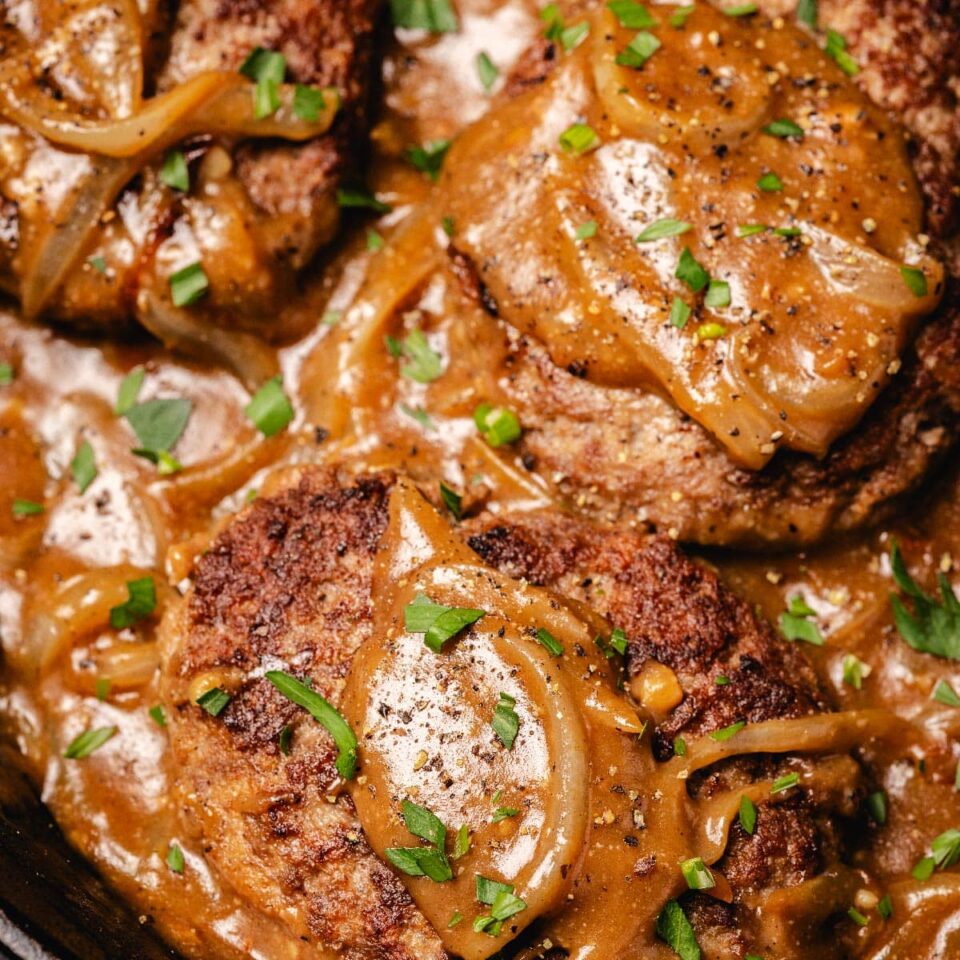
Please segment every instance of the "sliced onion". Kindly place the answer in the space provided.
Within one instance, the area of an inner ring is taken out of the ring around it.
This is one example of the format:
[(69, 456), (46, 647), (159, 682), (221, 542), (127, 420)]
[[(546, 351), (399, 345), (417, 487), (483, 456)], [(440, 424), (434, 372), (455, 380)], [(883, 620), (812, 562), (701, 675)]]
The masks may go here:
[(200, 74), (149, 101), (145, 107), (133, 116), (118, 120), (85, 120), (62, 114), (55, 101), (42, 94), (18, 57), (0, 61), (0, 114), (55, 144), (82, 152), (120, 158), (144, 157), (186, 137), (203, 133), (241, 137), (276, 137), (297, 141), (310, 139), (328, 130), (339, 107), (339, 97), (336, 90), (324, 89), (324, 105), (316, 122), (307, 122), (297, 117), (293, 110), (294, 88), (289, 84), (279, 88), (281, 107), (273, 114), (258, 120), (254, 115), (253, 84), (240, 74), (213, 71)]
[(276, 352), (252, 334), (224, 329), (174, 306), (154, 290), (144, 289), (138, 299), (138, 318), (143, 327), (160, 340), (169, 349), (184, 352), (196, 359), (209, 361), (226, 367), (234, 371), (248, 389), (256, 390), (279, 371)]
[(136, 174), (140, 165), (136, 159), (101, 158), (95, 161), (92, 172), (71, 194), (69, 198), (57, 213), (55, 222), (45, 227), (45, 234), (37, 245), (31, 262), (26, 265), (20, 295), (24, 316), (34, 317), (44, 309), (86, 247), (88, 239), (123, 188)]

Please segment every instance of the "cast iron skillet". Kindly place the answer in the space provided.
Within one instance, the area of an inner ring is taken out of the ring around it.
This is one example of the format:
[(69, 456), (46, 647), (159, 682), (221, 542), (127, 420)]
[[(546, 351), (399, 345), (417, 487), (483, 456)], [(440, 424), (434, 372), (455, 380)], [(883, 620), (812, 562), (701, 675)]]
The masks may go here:
[(174, 960), (178, 955), (165, 946), (150, 926), (149, 917), (144, 924), (110, 892), (89, 865), (67, 844), (22, 768), (15, 748), (0, 734), (0, 960)]

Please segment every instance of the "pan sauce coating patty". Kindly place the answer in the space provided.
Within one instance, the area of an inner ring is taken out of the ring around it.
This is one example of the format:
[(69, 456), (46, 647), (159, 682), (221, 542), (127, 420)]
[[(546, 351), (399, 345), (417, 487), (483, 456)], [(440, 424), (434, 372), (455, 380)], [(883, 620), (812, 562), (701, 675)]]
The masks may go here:
[[(538, 341), (506, 331), (513, 349), (502, 384), (524, 423), (523, 458), (580, 511), (609, 520), (620, 518), (647, 523), (682, 540), (754, 547), (781, 547), (814, 543), (832, 532), (842, 532), (883, 520), (904, 496), (918, 488), (955, 444), (960, 426), (960, 291), (955, 277), (939, 310), (902, 358), (902, 367), (859, 424), (821, 459), (783, 450), (761, 471), (741, 469), (722, 451), (703, 428), (661, 397), (640, 391), (610, 389), (582, 379), (585, 371), (557, 368)], [(826, 0), (819, 4), (820, 22), (843, 32), (862, 68), (857, 80), (873, 101), (894, 113), (910, 134), (914, 169), (924, 191), (929, 229), (945, 241), (956, 225), (960, 197), (960, 4), (955, 0), (855, 0)], [(545, 40), (528, 51), (509, 82), (508, 91), (515, 95), (544, 80), (559, 53)], [(496, 312), (496, 304), (472, 275), (475, 265), (460, 263), (458, 271), (470, 296)], [(769, 15), (794, 15), (793, 0), (767, 0), (759, 5)]]
[(158, 81), (162, 90), (205, 70), (237, 70), (255, 46), (282, 52), (294, 81), (321, 87), (334, 86), (343, 94), (343, 113), (329, 134), (300, 145), (266, 142), (241, 144), (236, 155), (237, 174), (257, 208), (268, 215), (295, 214), (290, 231), (275, 238), (271, 253), (300, 267), (332, 232), (329, 216), (322, 215), (323, 208), (330, 205), (346, 164), (356, 164), (359, 154), (357, 135), (365, 128), (366, 98), (372, 62), (372, 32), (380, 0), (339, 0), (317, 3), (300, 0), (188, 0), (180, 3), (171, 39), (170, 54)]
[[(163, 694), (171, 716), (171, 741), (183, 820), (196, 825), (214, 866), (251, 904), (288, 924), (292, 934), (339, 947), (348, 958), (428, 958), (445, 956), (439, 942), (394, 875), (369, 849), (349, 799), (328, 802), (327, 792), (336, 781), (334, 745), (322, 729), (261, 677), (266, 669), (284, 669), (312, 679), (314, 688), (337, 704), (355, 650), (371, 633), (373, 558), (385, 528), (392, 477), (380, 474), (345, 480), (329, 469), (306, 469), (286, 476), (225, 527), (195, 564), (192, 588), (163, 622)], [(631, 675), (651, 657), (674, 668), (686, 696), (655, 731), (655, 749), (661, 760), (670, 754), (673, 736), (697, 736), (739, 720), (799, 716), (826, 709), (810, 668), (797, 649), (782, 642), (707, 570), (689, 561), (671, 542), (544, 515), (490, 525), (474, 521), (464, 531), (479, 556), (511, 575), (524, 576), (594, 605), (628, 632)], [(840, 830), (835, 814), (852, 815), (855, 798), (794, 794), (762, 808), (753, 837), (734, 827), (727, 853), (719, 865), (738, 893), (798, 883), (839, 858)], [(704, 795), (759, 777), (799, 769), (810, 761), (780, 758), (726, 762), (690, 786)], [(691, 904), (701, 935), (739, 942), (743, 921), (736, 908), (701, 898)], [(230, 690), (233, 698), (217, 719), (195, 706), (196, 697), (216, 683)], [(277, 738), (287, 724), (293, 728), (291, 753), (282, 755)], [(721, 671), (732, 679), (725, 687), (713, 682)]]

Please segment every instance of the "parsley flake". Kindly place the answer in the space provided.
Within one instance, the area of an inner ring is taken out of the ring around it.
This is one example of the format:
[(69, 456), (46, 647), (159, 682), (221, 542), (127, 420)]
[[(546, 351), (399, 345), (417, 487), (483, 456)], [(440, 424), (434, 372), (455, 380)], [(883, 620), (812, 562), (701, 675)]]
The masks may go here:
[(349, 725), (339, 712), (323, 697), (298, 679), (282, 671), (266, 671), (265, 677), (285, 697), (309, 712), (313, 718), (323, 726), (333, 739), (338, 751), (335, 765), (338, 773), (345, 780), (350, 780), (355, 775), (357, 760), (357, 739)]

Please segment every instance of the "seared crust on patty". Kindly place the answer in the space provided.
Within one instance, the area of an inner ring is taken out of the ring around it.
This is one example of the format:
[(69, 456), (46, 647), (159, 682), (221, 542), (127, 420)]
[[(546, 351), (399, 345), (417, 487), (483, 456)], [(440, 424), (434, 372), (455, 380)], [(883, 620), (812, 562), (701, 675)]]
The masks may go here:
[(689, 542), (775, 548), (814, 543), (829, 533), (840, 533), (881, 521), (929, 476), (955, 444), (960, 423), (960, 284), (954, 282), (937, 317), (921, 331), (896, 376), (853, 431), (838, 441), (823, 460), (788, 451), (780, 452), (764, 470), (752, 471), (736, 467), (702, 427), (657, 395), (597, 386), (553, 364), (544, 348), (529, 338), (507, 334), (513, 351), (502, 383), (525, 428), (520, 447), (527, 461), (581, 512), (605, 519), (645, 524)]
[(253, 48), (259, 47), (283, 53), (291, 78), (298, 83), (338, 88), (344, 104), (331, 132), (305, 144), (258, 142), (241, 145), (236, 154), (237, 173), (253, 203), (266, 214), (295, 215), (285, 232), (273, 238), (272, 254), (302, 267), (320, 244), (329, 240), (337, 223), (324, 214), (324, 206), (330, 203), (347, 161), (356, 164), (360, 153), (357, 138), (366, 127), (367, 95), (372, 57), (372, 37), (380, 0), (344, 0), (314, 4), (297, 0), (184, 0), (179, 6), (169, 57), (158, 81), (161, 89), (179, 83), (203, 70), (237, 71)]
[[(684, 693), (682, 701), (654, 726), (654, 754), (663, 761), (674, 755), (676, 737), (694, 739), (742, 721), (753, 723), (804, 716), (828, 709), (812, 668), (797, 647), (786, 642), (742, 600), (731, 593), (712, 572), (685, 556), (672, 541), (586, 524), (579, 520), (550, 514), (534, 514), (502, 523), (482, 520), (468, 542), (490, 565), (588, 604), (628, 635), (627, 674), (636, 678), (651, 660), (673, 669)], [(739, 896), (797, 885), (839, 861), (844, 847), (845, 819), (857, 815), (857, 797), (815, 790), (761, 807), (752, 836), (738, 823), (733, 826), (725, 855), (716, 866)], [(812, 769), (819, 761), (835, 764), (856, 783), (861, 775), (852, 758), (844, 756), (823, 761), (778, 757), (757, 756), (730, 760), (691, 780), (691, 794), (706, 797), (784, 775)], [(700, 894), (691, 896), (691, 916), (702, 941), (742, 948), (750, 944), (740, 936), (751, 921), (733, 907)]]
[[(340, 946), (350, 959), (444, 957), (438, 940), (393, 874), (369, 850), (350, 802), (326, 797), (336, 781), (332, 740), (307, 714), (279, 695), (262, 673), (279, 668), (310, 679), (315, 689), (336, 705), (355, 650), (370, 635), (372, 561), (385, 528), (391, 477), (379, 474), (346, 481), (331, 470), (313, 468), (289, 473), (222, 530), (197, 562), (189, 595), (165, 618), (163, 628), (163, 692), (171, 713), (172, 748), (179, 772), (178, 789), (185, 822), (195, 821), (215, 866), (255, 907), (289, 924), (293, 933)], [(706, 569), (685, 558), (673, 543), (566, 518), (535, 515), (494, 522), (473, 521), (462, 530), (481, 557), (507, 574), (530, 579), (594, 608), (628, 633), (628, 671), (635, 676), (651, 658), (674, 668), (684, 691), (683, 702), (655, 729), (655, 751), (662, 760), (672, 753), (673, 736), (706, 734), (733, 721), (800, 716), (825, 709), (813, 675), (798, 649), (784, 643)], [(838, 828), (826, 822), (839, 803), (813, 790), (763, 806), (753, 837), (734, 829), (721, 869), (738, 893), (800, 882), (838, 857)], [(698, 778), (690, 787), (702, 796), (812, 763), (789, 758), (732, 760)], [(214, 684), (228, 690), (233, 698), (218, 718), (209, 717), (194, 701)], [(288, 724), (294, 732), (289, 756), (279, 751), (279, 734)], [(736, 936), (744, 917), (726, 909), (727, 936)], [(722, 672), (732, 681), (722, 687), (714, 682)]]
[[(329, 471), (308, 471), (288, 479), (288, 487), (259, 500), (226, 527), (196, 564), (193, 590), (164, 627), (164, 696), (171, 708), (172, 747), (180, 771), (179, 788), (185, 823), (196, 822), (222, 875), (255, 907), (287, 923), (293, 935), (338, 948), (348, 960), (426, 960), (446, 955), (398, 879), (369, 849), (347, 796), (330, 803), (326, 794), (337, 779), (333, 741), (305, 712), (280, 695), (262, 674), (271, 667), (310, 677), (316, 690), (336, 703), (353, 654), (371, 630), (370, 587), (373, 555), (385, 526), (389, 478), (371, 475), (343, 488)], [(217, 719), (195, 706), (199, 682), (229, 689), (233, 698)], [(287, 724), (293, 729), (291, 755), (281, 754), (278, 735)]]

